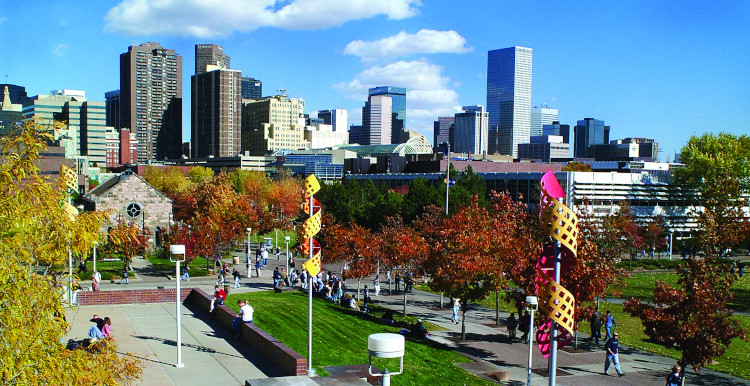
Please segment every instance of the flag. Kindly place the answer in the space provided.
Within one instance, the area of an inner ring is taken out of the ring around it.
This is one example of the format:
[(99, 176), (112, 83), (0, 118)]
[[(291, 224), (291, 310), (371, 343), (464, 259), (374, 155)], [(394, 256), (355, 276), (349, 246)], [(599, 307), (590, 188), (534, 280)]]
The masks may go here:
[(302, 266), (311, 276), (315, 276), (316, 275), (320, 272), (321, 268), (321, 260), (320, 255), (317, 255), (317, 256), (313, 258), (306, 261)]

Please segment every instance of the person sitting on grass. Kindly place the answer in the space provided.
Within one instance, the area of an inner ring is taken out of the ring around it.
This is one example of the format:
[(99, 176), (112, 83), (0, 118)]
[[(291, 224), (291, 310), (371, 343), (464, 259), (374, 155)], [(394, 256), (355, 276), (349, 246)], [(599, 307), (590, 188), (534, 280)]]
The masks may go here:
[(389, 310), (385, 312), (381, 318), (381, 322), (382, 321), (390, 325), (394, 325), (395, 323), (394, 316), (395, 312), (393, 310)]
[(358, 305), (356, 301), (353, 297), (350, 297), (349, 300), (349, 306), (350, 308), (355, 310), (360, 311), (360, 307)]
[(418, 319), (414, 325), (411, 325), (409, 329), (403, 329), (399, 332), (402, 334), (408, 334), (421, 339), (428, 337), (429, 333), (426, 328), (423, 324), (421, 319)]

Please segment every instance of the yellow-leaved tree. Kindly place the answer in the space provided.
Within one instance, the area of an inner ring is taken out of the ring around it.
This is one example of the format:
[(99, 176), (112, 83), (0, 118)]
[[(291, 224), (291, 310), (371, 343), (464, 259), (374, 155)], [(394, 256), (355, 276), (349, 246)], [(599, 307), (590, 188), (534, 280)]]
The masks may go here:
[[(68, 351), (62, 341), (70, 327), (66, 321), (62, 290), (38, 267), (53, 265), (64, 266), (67, 262), (69, 249), (77, 256), (84, 256), (97, 238), (100, 226), (105, 217), (99, 213), (88, 213), (78, 216), (69, 215), (63, 208), (67, 203), (67, 193), (61, 186), (45, 179), (39, 172), (40, 153), (51, 138), (53, 130), (28, 120), (13, 134), (0, 139), (0, 265), (0, 384), (106, 384), (129, 383), (139, 377), (141, 370), (139, 361), (128, 355), (118, 355), (114, 341), (97, 354), (81, 350)], [(68, 283), (67, 277), (63, 277), (60, 283)]]

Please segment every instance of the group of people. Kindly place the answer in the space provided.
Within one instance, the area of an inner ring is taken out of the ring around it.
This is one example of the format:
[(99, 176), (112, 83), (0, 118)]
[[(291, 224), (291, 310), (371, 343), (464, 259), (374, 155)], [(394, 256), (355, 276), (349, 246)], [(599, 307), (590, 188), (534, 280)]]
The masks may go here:
[(404, 290), (409, 293), (413, 292), (412, 288), (414, 282), (413, 273), (411, 272), (406, 273), (403, 277), (397, 272), (394, 277), (395, 287), (395, 291), (401, 291), (401, 283), (403, 280), (404, 286)]
[(287, 275), (285, 268), (276, 267), (273, 273), (272, 277), (273, 281), (273, 285), (275, 289), (284, 286), (297, 286), (300, 280), (301, 275), (299, 271), (297, 270), (290, 269), (291, 273)]
[(99, 339), (112, 338), (111, 321), (110, 317), (101, 318), (97, 315), (95, 313), (90, 321), (94, 323), (89, 330), (88, 335), (89, 340), (92, 341)]

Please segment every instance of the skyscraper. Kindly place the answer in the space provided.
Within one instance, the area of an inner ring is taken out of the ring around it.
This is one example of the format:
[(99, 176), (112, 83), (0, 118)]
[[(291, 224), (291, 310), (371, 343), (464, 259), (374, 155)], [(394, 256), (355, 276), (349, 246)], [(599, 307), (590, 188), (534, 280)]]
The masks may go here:
[(393, 102), (391, 97), (383, 94), (371, 95), (363, 108), (362, 118), (363, 128), (363, 136), (362, 141), (368, 143), (359, 143), (365, 145), (373, 145), (388, 144), (392, 143), (392, 126), (393, 122), (392, 115)]
[(561, 136), (563, 139), (563, 143), (570, 143), (569, 137), (570, 135), (570, 126), (566, 124), (562, 124), (558, 121), (554, 121), (550, 124), (543, 125), (542, 131), (542, 135), (547, 136)]
[(138, 46), (130, 46), (127, 52), (120, 55), (120, 101), (122, 114), (121, 127), (128, 128), (135, 133), (138, 141), (137, 162), (169, 158), (180, 158), (182, 150), (182, 56), (176, 54), (173, 49), (165, 49), (157, 42), (149, 42)]
[(542, 107), (536, 106), (533, 107), (531, 113), (531, 123), (530, 136), (538, 136), (542, 135), (543, 126), (551, 124), (554, 122), (559, 120), (558, 115), (558, 110), (549, 107), (545, 105), (541, 106)]
[(242, 151), (249, 151), (251, 155), (264, 155), (268, 152), (284, 149), (304, 149), (309, 148), (309, 143), (304, 140), (304, 100), (300, 98), (289, 98), (286, 94), (269, 97), (265, 97), (258, 100), (242, 102), (242, 123), (241, 136)]
[(483, 155), (487, 154), (488, 138), (488, 113), (481, 104), (474, 106), (463, 106), (464, 112), (455, 114), (454, 129), (454, 144), (450, 150), (458, 153), (467, 153)]
[(348, 125), (348, 110), (344, 109), (334, 109), (330, 110), (322, 110), (318, 111), (318, 118), (323, 120), (323, 123), (327, 124), (332, 126), (332, 131), (342, 132), (346, 132)]
[(121, 122), (122, 117), (120, 95), (120, 89), (116, 90), (105, 92), (106, 118), (106, 125), (114, 128), (119, 131), (122, 127)]
[(449, 143), (452, 149), (454, 145), (454, 123), (455, 117), (438, 117), (438, 120), (434, 122), (433, 143), (433, 147), (436, 148), (442, 143)]
[(532, 57), (534, 51), (530, 48), (516, 46), (502, 49), (488, 51), (487, 82), (487, 110), (489, 114), (489, 153), (496, 153), (517, 156), (517, 144), (522, 143), (529, 143), (531, 122)]
[(242, 99), (258, 99), (262, 98), (262, 82), (258, 79), (247, 77), (241, 77), (241, 95)]
[(392, 102), (391, 135), (390, 139), (383, 139), (385, 143), (399, 143), (400, 141), (401, 134), (406, 127), (406, 88), (386, 86), (379, 86), (381, 87), (369, 88), (369, 96), (381, 95), (385, 95), (391, 98)]
[(574, 130), (575, 134), (574, 143), (574, 157), (581, 158), (593, 158), (594, 154), (588, 150), (591, 145), (610, 143), (609, 142), (609, 137), (610, 127), (605, 125), (603, 120), (599, 120), (592, 118), (586, 118), (583, 120), (578, 120)]
[(221, 68), (228, 69), (230, 68), (230, 57), (223, 52), (223, 47), (217, 44), (197, 44), (195, 47), (195, 74), (197, 75), (207, 72), (207, 65), (213, 65)]
[(215, 65), (207, 65), (204, 73), (193, 75), (191, 79), (191, 154), (195, 158), (201, 158), (210, 156), (219, 157), (235, 156), (241, 152), (241, 88), (240, 83), (241, 71), (222, 68)]

